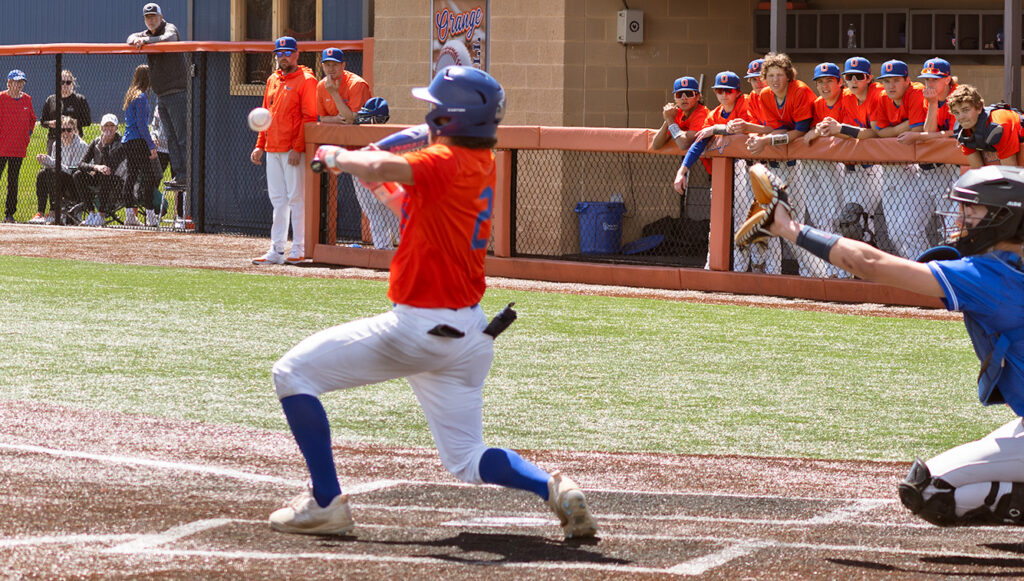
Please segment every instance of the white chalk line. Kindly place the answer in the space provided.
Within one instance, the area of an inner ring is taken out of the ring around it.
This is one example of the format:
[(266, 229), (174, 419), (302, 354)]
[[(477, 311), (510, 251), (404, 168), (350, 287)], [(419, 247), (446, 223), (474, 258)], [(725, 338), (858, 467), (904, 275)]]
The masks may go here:
[(132, 554), (140, 552), (173, 542), (201, 531), (219, 527), (232, 522), (232, 519), (209, 519), (196, 521), (173, 527), (161, 533), (141, 535), (132, 541), (106, 549), (102, 552)]
[(30, 546), (36, 546), (54, 544), (90, 544), (127, 541), (137, 538), (138, 534), (70, 534), (66, 535), (49, 535), (0, 539), (0, 549), (13, 547)]
[(733, 560), (750, 554), (774, 544), (770, 541), (754, 540), (742, 540), (732, 543), (715, 552), (695, 558), (667, 569), (665, 573), (688, 576), (699, 576), (710, 570), (726, 564)]

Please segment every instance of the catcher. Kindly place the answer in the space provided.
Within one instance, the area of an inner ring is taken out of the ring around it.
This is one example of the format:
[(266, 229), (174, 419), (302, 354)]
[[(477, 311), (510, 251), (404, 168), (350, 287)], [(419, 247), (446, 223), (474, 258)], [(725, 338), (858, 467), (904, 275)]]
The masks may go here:
[[(963, 312), (966, 329), (981, 363), (978, 385), (979, 401), (984, 405), (1006, 404), (1019, 416), (1024, 414), (1024, 282), (1024, 167), (993, 166), (969, 170), (958, 179), (948, 195), (949, 207), (956, 207), (954, 226), (947, 235), (945, 245), (929, 249), (916, 262), (888, 254), (872, 246), (795, 222), (788, 209), (785, 193), (763, 165), (755, 165), (749, 172), (756, 199), (749, 219), (735, 234), (736, 245), (744, 245), (773, 236), (782, 237), (860, 278), (940, 298), (949, 310)], [(1024, 422), (1018, 417), (984, 437), (953, 448), (925, 462), (915, 460), (905, 480), (898, 485), (900, 500), (912, 513), (938, 526), (987, 525), (1024, 525)]]

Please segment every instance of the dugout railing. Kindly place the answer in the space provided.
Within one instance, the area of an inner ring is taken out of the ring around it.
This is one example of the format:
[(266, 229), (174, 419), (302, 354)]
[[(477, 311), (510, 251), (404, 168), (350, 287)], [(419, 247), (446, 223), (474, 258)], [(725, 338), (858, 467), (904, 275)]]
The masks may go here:
[[(268, 197), (264, 166), (257, 166), (248, 161), (257, 137), (247, 126), (246, 114), (261, 103), (266, 79), (273, 70), (272, 41), (233, 42), (219, 41), (157, 43), (137, 49), (123, 42), (97, 44), (85, 43), (0, 46), (0, 71), (23, 70), (29, 76), (24, 91), (31, 95), (37, 119), (48, 97), (60, 93), (62, 70), (70, 70), (76, 81), (75, 91), (87, 99), (92, 124), (83, 131), (87, 143), (100, 134), (99, 123), (105, 113), (117, 114), (121, 135), (125, 127), (123, 100), (136, 66), (147, 62), (147, 53), (181, 53), (190, 78), (186, 88), (186, 187), (182, 190), (164, 187), (164, 182), (171, 177), (169, 168), (160, 167), (161, 184), (153, 194), (160, 210), (160, 229), (187, 232), (206, 232), (266, 236), (271, 226), (272, 210)], [(27, 223), (38, 210), (37, 175), (41, 168), (35, 156), (46, 151), (47, 130), (37, 125), (31, 136), (15, 190), (13, 221)], [(300, 41), (300, 63), (309, 66), (320, 79), (319, 57), (323, 48), (338, 47), (345, 51), (347, 69), (364, 77), (372, 85), (373, 39), (369, 38), (350, 41)], [(123, 227), (125, 207), (133, 203), (141, 208), (142, 194), (135, 190), (135, 200), (110, 200), (107, 227)], [(57, 190), (57, 200), (43, 200), (44, 212), (52, 212), (56, 222), (62, 212), (72, 207)], [(0, 180), (0, 203), (6, 199), (9, 169)], [(338, 225), (343, 231), (359, 228), (358, 217)], [(63, 217), (63, 223), (76, 224), (83, 215)], [(149, 92), (151, 110), (155, 110), (160, 98)], [(92, 202), (101, 202), (99, 192), (92, 192)]]
[[(848, 278), (842, 273), (812, 269), (789, 247), (777, 252), (779, 263), (763, 265), (763, 273), (749, 263), (739, 265), (732, 244), (735, 217), (746, 212), (750, 192), (745, 177), (747, 164), (755, 160), (745, 147), (746, 136), (715, 137), (708, 149), (710, 176), (696, 163), (686, 198), (682, 198), (670, 187), (682, 154), (673, 145), (651, 152), (652, 130), (513, 126), (499, 128), (497, 149), (498, 179), (487, 268), (487, 275), (549, 281), (781, 296), (817, 300), (939, 307), (940, 301), (875, 283)], [(801, 140), (787, 146), (769, 147), (755, 159), (766, 162), (794, 190), (804, 190), (803, 217), (824, 228), (836, 227), (839, 214), (821, 209), (825, 197), (834, 205), (851, 197), (846, 189), (857, 181), (872, 182), (870, 187), (879, 198), (876, 208), (865, 202), (865, 226), (873, 243), (889, 251), (916, 252), (917, 245), (935, 243), (944, 225), (935, 221), (934, 213), (965, 160), (951, 138), (906, 145), (895, 139), (850, 140), (822, 137), (809, 146)], [(340, 236), (332, 224), (340, 211), (338, 192), (348, 180), (310, 173), (307, 182), (307, 250), (318, 263), (387, 269), (394, 250), (373, 249), (366, 224), (356, 236)], [(627, 208), (622, 223), (623, 245), (660, 236), (661, 243), (674, 242), (667, 252), (652, 248), (635, 253), (582, 254), (577, 207), (582, 202), (608, 202), (621, 199)], [(323, 143), (359, 148), (403, 127), (397, 125), (348, 127), (308, 124), (306, 133), (310, 152)], [(898, 211), (907, 191), (917, 192), (918, 212)]]

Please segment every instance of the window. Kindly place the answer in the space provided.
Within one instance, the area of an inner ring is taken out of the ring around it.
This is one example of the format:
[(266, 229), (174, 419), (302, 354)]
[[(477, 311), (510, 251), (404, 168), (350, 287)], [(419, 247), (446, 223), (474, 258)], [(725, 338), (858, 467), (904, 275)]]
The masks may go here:
[[(233, 41), (265, 41), (269, 43), (279, 36), (291, 36), (300, 41), (322, 40), (322, 0), (231, 0), (231, 37)], [(262, 53), (233, 53), (231, 63), (231, 95), (262, 95), (266, 80), (273, 71), (274, 63), (272, 52)], [(316, 70), (318, 56), (316, 52), (300, 53), (299, 63)]]

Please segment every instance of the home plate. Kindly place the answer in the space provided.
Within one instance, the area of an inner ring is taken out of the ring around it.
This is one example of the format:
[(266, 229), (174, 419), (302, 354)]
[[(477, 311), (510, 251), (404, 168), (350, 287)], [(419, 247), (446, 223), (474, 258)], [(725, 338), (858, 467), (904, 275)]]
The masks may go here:
[(523, 517), (479, 517), (475, 518), (462, 520), (455, 520), (442, 523), (442, 526), (450, 526), (465, 527), (469, 526), (486, 527), (513, 527), (548, 526), (556, 522), (552, 519)]

